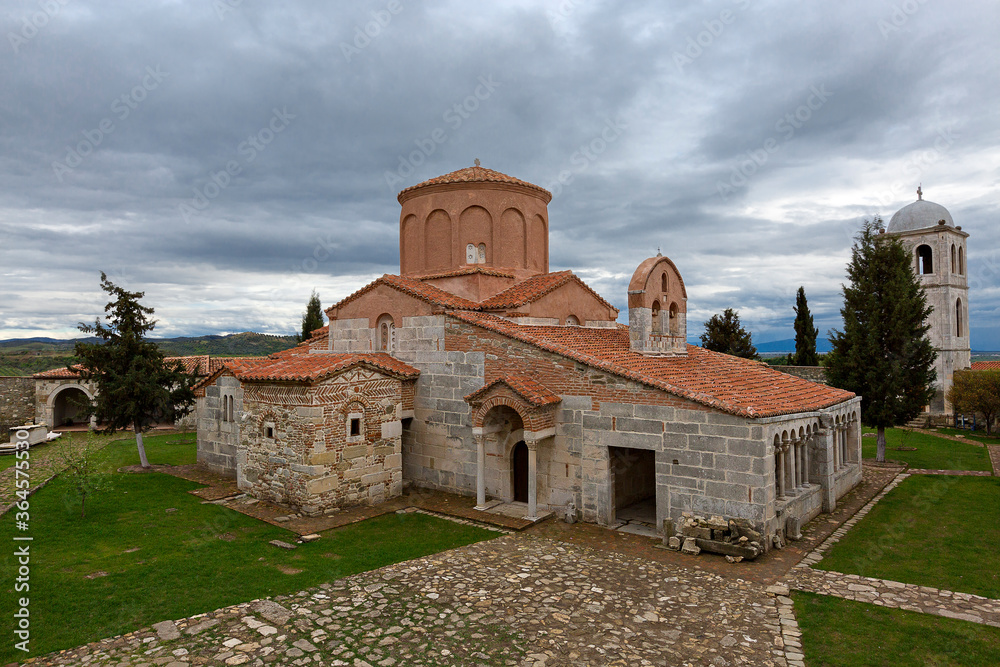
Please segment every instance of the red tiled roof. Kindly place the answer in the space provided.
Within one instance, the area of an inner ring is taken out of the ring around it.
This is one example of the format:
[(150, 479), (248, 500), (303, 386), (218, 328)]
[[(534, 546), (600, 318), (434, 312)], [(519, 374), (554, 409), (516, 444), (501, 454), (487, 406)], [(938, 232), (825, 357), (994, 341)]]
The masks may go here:
[(988, 370), (1000, 370), (1000, 360), (990, 360), (986, 361), (982, 361), (972, 362), (971, 369), (975, 371)]
[(347, 353), (341, 354), (319, 353), (301, 353), (277, 358), (269, 358), (260, 363), (254, 363), (238, 369), (234, 369), (236, 377), (241, 380), (256, 381), (316, 382), (327, 378), (349, 368), (360, 364), (370, 366), (392, 376), (409, 379), (419, 376), (419, 371), (385, 353)]
[[(209, 355), (196, 355), (192, 356), (172, 357), (164, 357), (164, 362), (170, 364), (181, 361), (182, 371), (188, 374), (194, 374), (197, 376), (206, 376), (210, 374), (212, 366)], [(79, 377), (79, 373), (71, 371), (64, 367), (36, 373), (31, 377), (41, 379), (70, 379)], [(82, 368), (81, 364), (77, 364), (73, 367), (77, 369)]]
[(397, 198), (400, 203), (409, 198), (410, 193), (428, 186), (459, 183), (474, 183), (478, 182), (499, 183), (521, 186), (535, 191), (542, 194), (547, 204), (551, 199), (552, 195), (548, 190), (497, 171), (478, 166), (472, 166), (429, 179), (413, 186), (406, 188), (400, 192)]
[(420, 280), (428, 280), (477, 274), (507, 278), (515, 278), (514, 274), (478, 265), (467, 267), (444, 272), (418, 276)]
[(450, 317), (491, 330), (612, 373), (723, 411), (747, 417), (767, 417), (816, 410), (837, 404), (854, 397), (853, 393), (805, 380), (773, 370), (758, 362), (709, 351), (689, 344), (686, 357), (649, 356), (631, 351), (628, 327), (603, 328), (542, 326), (523, 326), (489, 314), (470, 312), (450, 312)]
[(475, 302), (453, 294), (432, 285), (426, 284), (418, 279), (389, 274), (386, 274), (352, 294), (346, 297), (336, 304), (330, 307), (326, 312), (341, 307), (365, 294), (381, 284), (387, 285), (402, 292), (419, 299), (445, 308), (467, 310), (478, 308)]
[(479, 309), (486, 310), (494, 310), (517, 307), (533, 302), (545, 295), (570, 282), (576, 282), (589, 292), (604, 305), (618, 313), (617, 309), (595, 292), (570, 270), (532, 276), (489, 298), (479, 304)]
[(484, 395), (493, 387), (501, 383), (505, 384), (513, 391), (533, 405), (538, 406), (560, 403), (561, 398), (539, 383), (524, 376), (511, 374), (500, 377), (464, 397), (467, 402), (472, 402)]

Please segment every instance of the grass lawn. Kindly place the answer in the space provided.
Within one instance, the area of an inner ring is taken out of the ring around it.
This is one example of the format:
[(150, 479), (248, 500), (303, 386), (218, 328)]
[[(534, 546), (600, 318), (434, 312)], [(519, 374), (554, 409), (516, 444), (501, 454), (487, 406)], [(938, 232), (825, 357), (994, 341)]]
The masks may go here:
[(1000, 598), (1000, 570), (997, 566), (997, 548), (1000, 543), (1000, 478), (916, 475), (908, 478), (886, 496), (833, 547), (814, 568), (824, 569)]
[(795, 613), (802, 633), (805, 661), (808, 666), (866, 667), (983, 666), (996, 666), (1000, 647), (1000, 628), (902, 610), (882, 607), (833, 597), (795, 591), (793, 595)]
[[(30, 596), (31, 654), (15, 651), (9, 638), (0, 643), (0, 664), (116, 635), (163, 620), (180, 618), (260, 597), (293, 592), (358, 572), (495, 537), (497, 533), (420, 514), (392, 514), (324, 533), (322, 539), (290, 551), (268, 545), (271, 539), (293, 540), (294, 534), (216, 505), (206, 504), (186, 492), (198, 484), (159, 473), (135, 474), (111, 473), (113, 490), (87, 499), (87, 518), (80, 519), (80, 505), (60, 477), (31, 497), (29, 533), (15, 532), (13, 512), (0, 525), (0, 540), (11, 546), (14, 534), (31, 534), (30, 593), (14, 593), (16, 563), (12, 548), (4, 549), (2, 577), (7, 592), (0, 600), (0, 616), (11, 619), (17, 597)], [(151, 463), (193, 463), (196, 452), (191, 436), (165, 435), (145, 439)], [(106, 470), (138, 462), (133, 439), (111, 443), (99, 455)]]
[[(987, 450), (982, 447), (925, 434), (897, 429), (886, 429), (886, 458), (908, 462), (912, 468), (955, 470), (969, 470), (992, 471)], [(862, 437), (862, 454), (864, 458), (875, 459), (877, 446), (876, 437)], [(898, 450), (900, 446), (916, 448), (912, 451)], [(864, 428), (863, 433), (876, 433), (873, 429)]]
[(945, 428), (941, 428), (937, 431), (951, 435), (960, 436), (988, 444), (1000, 444), (1000, 437), (997, 436), (995, 428), (992, 435), (987, 437), (984, 430), (978, 430), (974, 431), (966, 429)]

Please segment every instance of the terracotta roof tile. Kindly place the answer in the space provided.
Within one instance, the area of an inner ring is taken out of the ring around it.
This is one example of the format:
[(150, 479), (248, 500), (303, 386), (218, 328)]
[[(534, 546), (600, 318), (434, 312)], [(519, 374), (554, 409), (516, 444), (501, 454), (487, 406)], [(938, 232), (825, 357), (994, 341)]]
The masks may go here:
[(479, 304), (479, 309), (486, 310), (495, 310), (518, 307), (535, 301), (558, 288), (570, 282), (576, 282), (595, 297), (604, 305), (618, 313), (617, 309), (595, 292), (570, 270), (532, 276), (493, 296)]
[(544, 197), (547, 204), (552, 196), (550, 192), (541, 187), (502, 173), (497, 171), (478, 166), (472, 166), (429, 179), (418, 184), (406, 188), (400, 192), (397, 198), (401, 204), (415, 191), (429, 186), (459, 183), (474, 183), (478, 182), (491, 183), (500, 183), (521, 186), (536, 191)]
[(265, 359), (260, 363), (254, 363), (234, 368), (234, 373), (239, 380), (255, 381), (317, 382), (359, 364), (371, 366), (387, 374), (406, 379), (416, 378), (419, 374), (418, 370), (384, 353), (347, 353), (341, 354), (319, 353), (301, 353), (294, 355)]
[[(209, 375), (212, 369), (209, 355), (195, 355), (193, 356), (169, 357), (164, 357), (164, 363), (173, 363), (177, 361), (181, 362), (183, 372), (200, 376), (205, 376)], [(32, 377), (40, 379), (70, 379), (79, 377), (79, 373), (70, 371), (64, 367), (32, 374)], [(81, 368), (80, 364), (75, 364), (74, 368)]]
[(972, 362), (971, 369), (975, 371), (988, 370), (1000, 370), (1000, 360), (989, 360), (983, 361)]
[(491, 388), (499, 384), (505, 384), (512, 390), (533, 405), (538, 406), (560, 403), (561, 398), (539, 383), (522, 375), (510, 374), (499, 377), (488, 384), (464, 397), (467, 402), (474, 402), (480, 397), (485, 395)]
[(816, 410), (837, 404), (854, 397), (852, 393), (775, 371), (758, 362), (713, 352), (691, 345), (687, 345), (688, 355), (683, 357), (648, 356), (631, 351), (628, 327), (604, 328), (542, 326), (522, 326), (489, 314), (470, 312), (451, 312), (452, 317), (520, 340), (625, 378), (632, 379), (681, 397), (730, 413), (748, 417), (767, 417)]
[(327, 311), (339, 308), (369, 292), (379, 285), (384, 284), (423, 301), (446, 308), (467, 310), (477, 308), (477, 304), (470, 300), (458, 296), (426, 283), (418, 279), (389, 274), (386, 274), (352, 294), (346, 297), (336, 304), (330, 307)]
[(514, 274), (494, 269), (480, 265), (475, 265), (444, 272), (430, 274), (417, 276), (419, 280), (428, 280), (477, 274), (514, 279)]

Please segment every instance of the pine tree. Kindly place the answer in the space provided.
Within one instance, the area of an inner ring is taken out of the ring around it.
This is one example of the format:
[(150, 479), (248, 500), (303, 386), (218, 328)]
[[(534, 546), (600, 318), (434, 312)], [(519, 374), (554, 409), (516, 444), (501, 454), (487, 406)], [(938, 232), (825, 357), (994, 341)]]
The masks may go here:
[(913, 268), (909, 254), (897, 237), (883, 235), (883, 222), (877, 215), (873, 221), (866, 221), (854, 244), (847, 274), (851, 284), (843, 286), (844, 305), (841, 311), (844, 322), (844, 332), (831, 331), (832, 351), (827, 358), (827, 376), (829, 384), (862, 395), (862, 424), (877, 429), (877, 461), (885, 461), (885, 429), (905, 423), (919, 415), (934, 393), (932, 386), (936, 376), (933, 366), (936, 353), (927, 335), (930, 327), (926, 322), (932, 310)]
[(144, 449), (142, 434), (158, 421), (173, 421), (191, 411), (194, 401), (193, 387), (197, 380), (195, 376), (186, 374), (179, 360), (171, 365), (164, 364), (164, 356), (155, 343), (144, 337), (157, 323), (150, 318), (154, 310), (138, 303), (145, 293), (128, 291), (113, 284), (102, 271), (101, 288), (114, 298), (105, 307), (106, 324), (97, 319), (93, 325), (81, 324), (77, 328), (102, 340), (98, 343), (76, 342), (74, 354), (81, 362), (77, 370), (83, 380), (94, 382), (96, 386), (96, 397), (86, 408), (88, 416), (94, 416), (103, 427), (99, 432), (111, 433), (130, 428), (134, 431), (142, 468), (150, 467)]
[(816, 344), (818, 332), (814, 325), (813, 318), (809, 310), (804, 288), (800, 286), (797, 293), (795, 310), (796, 318), (794, 323), (796, 351), (793, 364), (797, 366), (818, 366), (818, 360), (816, 350)]
[(301, 328), (300, 341), (304, 341), (309, 340), (313, 331), (324, 326), (323, 313), (319, 296), (314, 290), (307, 304), (307, 309), (303, 315)]
[(705, 323), (705, 333), (700, 337), (702, 345), (705, 349), (745, 358), (757, 359), (757, 350), (752, 344), (751, 334), (742, 327), (738, 313), (730, 308), (726, 308), (721, 317), (717, 314)]

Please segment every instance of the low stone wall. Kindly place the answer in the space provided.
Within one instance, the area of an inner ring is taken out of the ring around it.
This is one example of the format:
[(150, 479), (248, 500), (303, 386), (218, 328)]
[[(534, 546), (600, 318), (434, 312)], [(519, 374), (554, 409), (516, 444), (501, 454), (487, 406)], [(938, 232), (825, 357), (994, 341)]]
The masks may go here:
[(792, 366), (782, 365), (770, 367), (775, 370), (804, 379), (823, 384), (828, 384), (827, 379), (826, 368), (822, 366)]
[(35, 380), (30, 377), (0, 377), (0, 437), (5, 439), (9, 428), (11, 427), (34, 423), (36, 415), (35, 404)]

